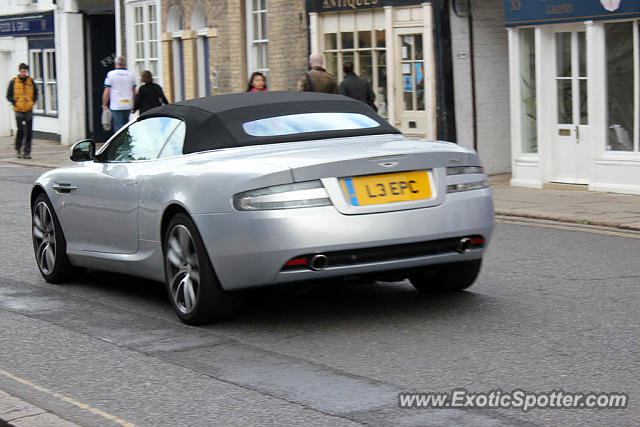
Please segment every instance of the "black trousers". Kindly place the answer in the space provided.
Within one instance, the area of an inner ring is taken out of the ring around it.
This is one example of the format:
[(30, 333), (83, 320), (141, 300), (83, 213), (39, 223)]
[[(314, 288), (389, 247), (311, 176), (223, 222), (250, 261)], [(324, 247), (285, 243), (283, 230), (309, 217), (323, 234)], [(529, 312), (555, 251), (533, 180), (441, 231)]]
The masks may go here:
[(15, 144), (15, 148), (17, 152), (21, 152), (21, 150), (23, 143), (23, 137), (24, 139), (24, 154), (30, 154), (31, 150), (32, 140), (32, 126), (33, 116), (31, 111), (27, 112), (20, 112), (16, 111), (15, 114), (17, 126), (17, 130)]

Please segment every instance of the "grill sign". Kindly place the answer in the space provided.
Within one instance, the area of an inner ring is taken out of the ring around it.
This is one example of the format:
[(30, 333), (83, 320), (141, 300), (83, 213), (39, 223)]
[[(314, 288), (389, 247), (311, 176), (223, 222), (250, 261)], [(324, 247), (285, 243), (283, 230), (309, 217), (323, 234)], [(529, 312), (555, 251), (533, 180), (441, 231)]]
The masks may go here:
[(418, 171), (416, 172), (409, 172), (367, 176), (346, 178), (341, 179), (341, 183), (344, 192), (352, 206), (361, 206), (427, 199), (432, 196), (429, 174), (425, 171)]

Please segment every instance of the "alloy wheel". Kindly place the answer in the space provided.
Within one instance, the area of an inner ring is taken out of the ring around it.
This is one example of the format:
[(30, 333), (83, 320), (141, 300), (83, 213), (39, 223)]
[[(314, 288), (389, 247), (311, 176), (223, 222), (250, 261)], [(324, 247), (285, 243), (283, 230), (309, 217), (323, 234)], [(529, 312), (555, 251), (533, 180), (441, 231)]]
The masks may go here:
[(48, 275), (52, 273), (55, 267), (56, 253), (56, 240), (54, 223), (52, 215), (46, 203), (41, 200), (35, 207), (33, 215), (33, 225), (32, 232), (35, 245), (35, 254), (38, 265), (42, 272)]
[(170, 281), (169, 289), (170, 295), (175, 305), (180, 312), (184, 314), (190, 314), (195, 308), (197, 303), (200, 290), (200, 272), (196, 247), (192, 236), (187, 227), (180, 223), (171, 229), (167, 242), (166, 257), (166, 262), (168, 277)]

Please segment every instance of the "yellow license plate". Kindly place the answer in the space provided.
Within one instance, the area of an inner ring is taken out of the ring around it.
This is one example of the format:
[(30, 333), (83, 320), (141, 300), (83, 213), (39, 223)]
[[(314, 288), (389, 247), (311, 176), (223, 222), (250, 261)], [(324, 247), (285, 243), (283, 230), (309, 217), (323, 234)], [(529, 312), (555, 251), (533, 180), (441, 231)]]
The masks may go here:
[(432, 196), (429, 174), (425, 171), (396, 173), (345, 178), (340, 180), (344, 192), (352, 206), (362, 206), (367, 205), (380, 204), (427, 199)]

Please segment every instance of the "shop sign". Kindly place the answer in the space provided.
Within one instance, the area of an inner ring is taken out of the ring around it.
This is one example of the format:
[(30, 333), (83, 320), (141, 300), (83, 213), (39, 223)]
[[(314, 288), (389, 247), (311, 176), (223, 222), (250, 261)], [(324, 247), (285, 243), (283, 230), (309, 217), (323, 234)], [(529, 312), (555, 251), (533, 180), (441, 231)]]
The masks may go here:
[(0, 36), (15, 36), (39, 34), (52, 33), (54, 32), (54, 25), (53, 12), (45, 12), (43, 13), (35, 13), (24, 15), (0, 16)]
[(631, 18), (640, 16), (640, 1), (636, 0), (503, 0), (506, 18), (506, 26), (516, 26), (594, 20)]
[(307, 12), (318, 12), (341, 11), (357, 10), (373, 8), (381, 8), (387, 6), (417, 5), (432, 1), (430, 0), (306, 0)]

